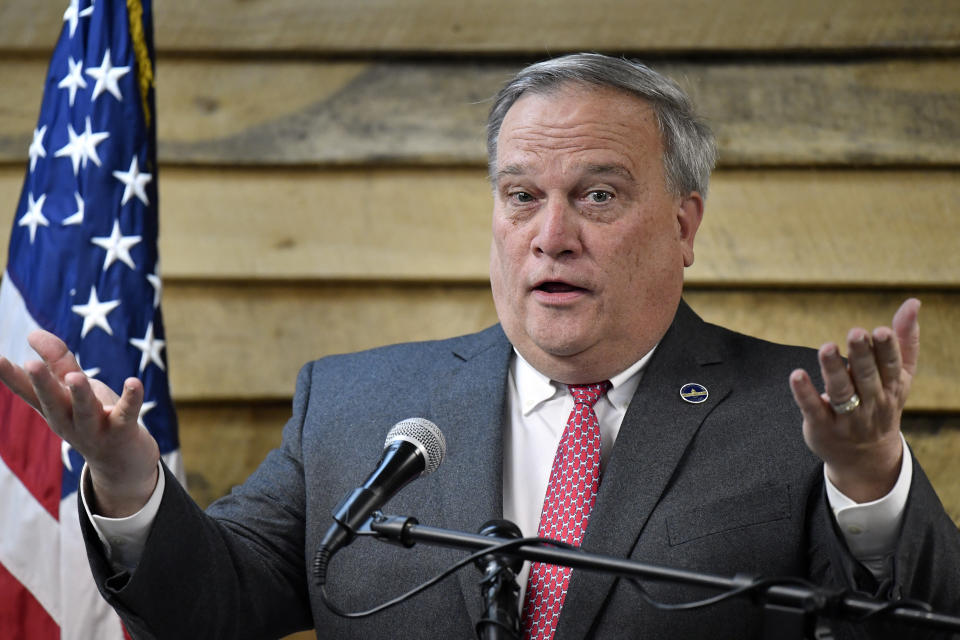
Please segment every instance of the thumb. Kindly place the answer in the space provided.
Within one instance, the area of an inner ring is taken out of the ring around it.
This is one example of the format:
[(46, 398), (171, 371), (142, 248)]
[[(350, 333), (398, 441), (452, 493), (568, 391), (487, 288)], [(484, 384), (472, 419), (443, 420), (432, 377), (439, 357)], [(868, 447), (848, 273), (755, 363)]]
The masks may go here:
[(143, 403), (144, 395), (143, 383), (138, 379), (134, 377), (130, 377), (125, 380), (121, 396), (117, 401), (111, 412), (111, 421), (118, 425), (125, 425), (138, 422), (141, 408)]

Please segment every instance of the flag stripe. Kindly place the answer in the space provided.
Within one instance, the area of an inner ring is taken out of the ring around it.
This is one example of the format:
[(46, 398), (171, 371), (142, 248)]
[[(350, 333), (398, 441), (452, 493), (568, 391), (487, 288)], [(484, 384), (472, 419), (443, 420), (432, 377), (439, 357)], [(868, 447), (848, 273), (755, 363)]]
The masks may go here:
[[(36, 500), (5, 463), (0, 458), (0, 564), (26, 587), (54, 620), (60, 620), (59, 568), (60, 525)], [(6, 607), (7, 603), (0, 602), (0, 607)]]
[(53, 433), (39, 414), (7, 388), (0, 386), (0, 423), (7, 426), (0, 431), (0, 456), (11, 473), (17, 477), (33, 497), (53, 518), (57, 520), (61, 493), (62, 464), (60, 452), (61, 440)]
[(12, 362), (21, 365), (28, 359), (37, 359), (37, 354), (28, 346), (27, 335), (40, 327), (28, 311), (22, 295), (5, 270), (0, 291), (0, 346), (0, 352)]
[(23, 585), (0, 564), (0, 628), (3, 632), (3, 637), (10, 639), (43, 640), (60, 640), (58, 625)]
[[(56, 519), (62, 492), (61, 440), (49, 428), (41, 417), (25, 402), (4, 386), (0, 384), (0, 425), (5, 425), (0, 431), (0, 457), (40, 504)], [(39, 327), (27, 311), (22, 296), (6, 273), (0, 287), (0, 353), (16, 364), (22, 365), (27, 359), (37, 359), (36, 355), (26, 342), (26, 335)]]

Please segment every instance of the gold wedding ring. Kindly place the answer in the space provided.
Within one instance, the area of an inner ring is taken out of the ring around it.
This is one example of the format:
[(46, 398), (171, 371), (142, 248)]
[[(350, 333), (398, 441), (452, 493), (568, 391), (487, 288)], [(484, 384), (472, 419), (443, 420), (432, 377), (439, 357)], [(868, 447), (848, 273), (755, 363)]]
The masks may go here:
[(861, 403), (861, 401), (858, 394), (854, 393), (847, 401), (840, 403), (830, 403), (833, 410), (837, 415), (842, 415), (851, 413), (859, 407)]

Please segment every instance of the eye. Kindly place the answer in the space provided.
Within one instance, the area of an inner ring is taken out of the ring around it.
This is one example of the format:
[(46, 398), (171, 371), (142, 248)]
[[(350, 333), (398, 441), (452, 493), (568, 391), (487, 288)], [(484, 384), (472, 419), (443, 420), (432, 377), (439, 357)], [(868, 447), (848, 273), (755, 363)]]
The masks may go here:
[(609, 202), (614, 198), (614, 194), (608, 191), (600, 190), (589, 191), (587, 195), (588, 201), (595, 204), (603, 204)]
[(521, 191), (517, 191), (509, 194), (509, 196), (515, 203), (520, 204), (524, 204), (529, 203), (534, 201), (534, 197), (530, 193)]

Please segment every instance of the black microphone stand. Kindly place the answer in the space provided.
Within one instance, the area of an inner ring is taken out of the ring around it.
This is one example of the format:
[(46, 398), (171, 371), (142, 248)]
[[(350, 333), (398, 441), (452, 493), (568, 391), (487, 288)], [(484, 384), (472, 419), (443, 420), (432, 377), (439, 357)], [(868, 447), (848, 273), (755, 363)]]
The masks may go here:
[[(519, 620), (519, 587), (516, 580), (516, 574), (521, 570), (523, 559), (499, 553), (490, 553), (476, 560), (476, 564), (483, 575), (480, 586), (485, 608), (484, 614), (476, 625), (477, 640), (520, 640)], [(519, 539), (523, 536), (516, 524), (506, 520), (493, 520), (484, 524), (479, 533), (491, 540)]]
[[(520, 544), (496, 552), (504, 556), (606, 573), (631, 578), (666, 581), (727, 591), (742, 590), (744, 595), (760, 601), (765, 611), (765, 636), (772, 639), (815, 640), (815, 622), (822, 617), (854, 621), (867, 615), (882, 613), (883, 619), (918, 627), (960, 632), (960, 617), (917, 608), (893, 601), (887, 602), (816, 588), (783, 584), (763, 585), (751, 576), (725, 577), (681, 569), (658, 566), (615, 557), (535, 544)], [(474, 534), (420, 525), (414, 517), (390, 516), (377, 512), (358, 533), (410, 548), (417, 543), (479, 551), (498, 544), (509, 544), (514, 538)]]

